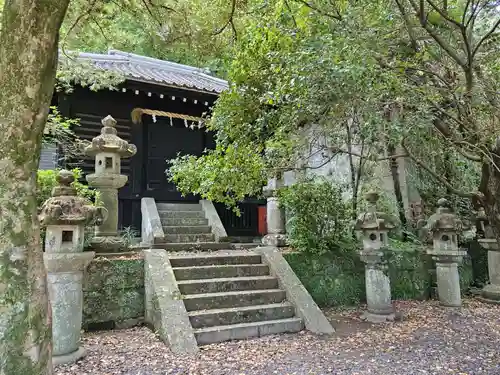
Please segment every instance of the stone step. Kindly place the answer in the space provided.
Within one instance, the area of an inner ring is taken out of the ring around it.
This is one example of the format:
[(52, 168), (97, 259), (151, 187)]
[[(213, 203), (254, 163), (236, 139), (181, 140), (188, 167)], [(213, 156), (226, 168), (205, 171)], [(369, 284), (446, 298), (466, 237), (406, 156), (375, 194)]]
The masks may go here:
[(197, 203), (157, 203), (157, 207), (158, 211), (199, 211), (203, 212), (203, 210), (201, 204)]
[(194, 267), (201, 266), (224, 265), (234, 265), (238, 264), (242, 265), (257, 264), (261, 264), (261, 256), (253, 253), (240, 251), (234, 251), (229, 254), (207, 254), (187, 255), (171, 256), (169, 257), (172, 267)]
[(205, 251), (224, 250), (228, 249), (229, 244), (225, 243), (217, 242), (207, 242), (185, 243), (168, 243), (163, 239), (155, 239), (155, 244), (147, 246), (148, 248), (163, 249), (174, 252), (179, 251)]
[(278, 280), (273, 276), (254, 276), (252, 277), (236, 277), (196, 280), (186, 280), (177, 282), (180, 292), (185, 295), (213, 293), (236, 291), (261, 290), (278, 288)]
[(204, 233), (200, 234), (165, 234), (164, 238), (167, 243), (171, 242), (172, 243), (185, 243), (208, 242), (214, 242), (215, 238), (213, 234), (209, 233)]
[(192, 267), (181, 267), (173, 269), (175, 276), (178, 281), (184, 280), (207, 279), (215, 278), (234, 277), (262, 276), (269, 275), (269, 266), (262, 264), (244, 264), (238, 265), (228, 264), (216, 265)]
[(200, 225), (196, 226), (163, 226), (163, 230), (165, 234), (196, 234), (211, 233), (211, 227), (206, 225)]
[(293, 305), (288, 302), (277, 304), (261, 305), (255, 306), (233, 307), (230, 308), (194, 311), (189, 312), (189, 317), (192, 327), (196, 329), (201, 328), (225, 325), (245, 323), (283, 319), (294, 317), (295, 313)]
[(204, 294), (184, 295), (183, 300), (187, 311), (214, 309), (217, 308), (225, 308), (245, 306), (259, 305), (279, 303), (284, 301), (286, 297), (285, 291), (278, 289), (270, 289), (266, 290), (239, 291), (233, 292), (211, 293)]
[(293, 333), (301, 331), (304, 326), (302, 319), (298, 318), (289, 318), (287, 319), (283, 319), (268, 321), (257, 322), (211, 327), (195, 329), (194, 332), (198, 344), (202, 345), (226, 341), (233, 340), (237, 340), (274, 334), (285, 333)]
[(204, 212), (200, 211), (158, 211), (161, 220), (172, 218), (182, 219), (186, 218), (191, 218), (204, 219), (206, 218)]
[(162, 219), (162, 225), (165, 226), (203, 226), (208, 225), (208, 219), (204, 218), (166, 218)]

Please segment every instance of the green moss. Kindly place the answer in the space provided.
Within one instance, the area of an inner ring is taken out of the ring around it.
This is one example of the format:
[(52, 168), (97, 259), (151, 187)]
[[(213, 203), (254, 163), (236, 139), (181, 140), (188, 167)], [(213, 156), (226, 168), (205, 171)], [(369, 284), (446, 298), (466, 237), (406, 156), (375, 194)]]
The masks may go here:
[(471, 259), (468, 257), (466, 257), (463, 262), (459, 266), (460, 286), (462, 295), (469, 293), (469, 289), (474, 282), (474, 276)]
[(138, 318), (144, 316), (144, 263), (142, 259), (115, 259), (97, 258), (88, 267), (84, 280), (84, 299), (83, 312), (84, 326), (92, 323), (119, 322), (128, 319)]
[(83, 291), (91, 291), (112, 288), (126, 289), (127, 288), (140, 288), (144, 287), (144, 261), (141, 259), (116, 259), (98, 258), (91, 263), (87, 269), (86, 275), (83, 286)]
[(84, 324), (104, 322), (112, 321), (117, 322), (129, 319), (141, 317), (144, 315), (144, 289), (121, 289), (113, 291), (112, 290), (88, 292), (84, 293), (84, 301), (83, 312)]
[[(322, 307), (348, 305), (355, 305), (365, 301), (365, 290), (364, 267), (355, 253), (351, 254), (347, 253), (341, 257), (334, 255), (324, 255), (320, 256), (296, 252), (283, 255), (318, 305)], [(431, 258), (418, 247), (410, 247), (400, 250), (388, 252), (386, 258), (388, 262), (388, 272), (391, 282), (391, 288), (392, 298), (402, 300), (411, 299), (422, 300), (430, 298), (433, 285), (432, 275), (433, 265)], [(459, 267), (462, 292), (466, 293), (473, 279), (470, 259), (465, 259), (463, 264)]]
[(289, 253), (284, 255), (289, 264), (317, 304), (322, 307), (344, 305), (354, 305), (359, 303), (365, 299), (364, 276), (364, 267), (355, 257), (351, 256), (340, 257), (332, 255), (312, 255), (296, 252), (298, 253)]
[(387, 252), (386, 257), (388, 264), (388, 272), (391, 282), (391, 288), (392, 298), (404, 300), (410, 299), (423, 300), (429, 298), (432, 283), (429, 269), (432, 265), (429, 262), (429, 258), (424, 252), (419, 249), (414, 248), (409, 250)]

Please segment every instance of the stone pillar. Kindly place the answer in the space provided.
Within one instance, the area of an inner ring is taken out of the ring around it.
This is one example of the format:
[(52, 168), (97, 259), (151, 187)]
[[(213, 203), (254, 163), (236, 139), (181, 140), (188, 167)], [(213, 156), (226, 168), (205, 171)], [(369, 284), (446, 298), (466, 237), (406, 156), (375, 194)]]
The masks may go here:
[(284, 209), (280, 205), (276, 193), (279, 188), (283, 186), (283, 182), (281, 178), (276, 177), (271, 179), (264, 190), (264, 193), (267, 197), (267, 204), (266, 208), (267, 216), (267, 233), (262, 240), (263, 244), (266, 246), (272, 246), (279, 247), (286, 246), (285, 214)]
[(391, 298), (390, 280), (387, 274), (387, 265), (384, 259), (384, 251), (388, 245), (388, 234), (391, 229), (395, 227), (396, 219), (389, 215), (376, 211), (376, 206), (379, 196), (376, 192), (369, 192), (366, 196), (369, 205), (367, 212), (361, 213), (356, 221), (355, 228), (361, 232), (363, 248), (360, 252), (360, 258), (365, 264), (365, 278), (367, 305), (367, 311), (363, 314), (362, 318), (371, 322), (376, 323), (394, 320), (395, 316)]
[(488, 250), (488, 269), (489, 283), (483, 287), (481, 294), (481, 300), (490, 303), (500, 304), (500, 248), (491, 227), (488, 224), (487, 218), (483, 208), (479, 211), (478, 220), (482, 227), (485, 238), (478, 239), (478, 241), (482, 247)]
[(443, 198), (438, 201), (438, 209), (429, 219), (426, 227), (432, 235), (433, 241), (433, 247), (426, 252), (432, 256), (436, 263), (437, 292), (441, 305), (448, 307), (461, 307), (460, 279), (459, 278), (458, 265), (462, 260), (466, 253), (458, 248), (458, 236), (457, 234), (461, 227), (461, 221), (453, 214), (449, 202)]
[(82, 288), (83, 271), (95, 256), (94, 252), (83, 252), (84, 238), (84, 227), (88, 224), (99, 224), (104, 218), (104, 209), (92, 206), (86, 199), (76, 196), (76, 191), (71, 185), (75, 178), (70, 171), (59, 171), (57, 178), (58, 185), (52, 190), (52, 196), (43, 205), (39, 216), (41, 224), (46, 227), (46, 234), (44, 260), (47, 272), (48, 289), (52, 312), (53, 360), (54, 365), (73, 362), (85, 355), (84, 349), (80, 345), (80, 335), (82, 320), (83, 293)]
[(121, 158), (132, 157), (137, 151), (136, 146), (128, 143), (117, 135), (116, 122), (110, 115), (102, 120), (103, 127), (101, 130), (101, 134), (93, 139), (91, 144), (85, 148), (86, 155), (95, 156), (95, 173), (88, 175), (86, 178), (90, 186), (95, 187), (99, 193), (99, 199), (108, 212), (107, 218), (100, 227), (96, 227), (96, 235), (92, 241), (92, 247), (98, 252), (116, 252), (120, 250), (125, 246), (118, 234), (118, 190), (126, 184), (128, 177), (121, 174)]

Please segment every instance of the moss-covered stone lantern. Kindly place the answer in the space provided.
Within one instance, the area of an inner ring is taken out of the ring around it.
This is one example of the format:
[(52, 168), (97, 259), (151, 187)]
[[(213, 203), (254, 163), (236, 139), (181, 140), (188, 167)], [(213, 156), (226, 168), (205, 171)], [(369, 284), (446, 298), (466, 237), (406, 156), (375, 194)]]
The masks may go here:
[(137, 150), (136, 146), (122, 139), (117, 135), (116, 122), (110, 115), (102, 120), (103, 127), (101, 130), (101, 134), (93, 139), (91, 144), (85, 148), (86, 155), (95, 156), (95, 173), (91, 174), (86, 177), (89, 185), (97, 189), (99, 193), (99, 199), (108, 212), (107, 218), (100, 227), (96, 227), (96, 235), (91, 243), (94, 250), (98, 252), (116, 252), (123, 248), (124, 244), (122, 239), (118, 236), (118, 189), (124, 186), (129, 178), (121, 173), (121, 159), (131, 157), (135, 154)]
[(361, 232), (363, 248), (360, 252), (360, 258), (365, 264), (365, 279), (367, 303), (367, 311), (363, 314), (363, 318), (374, 323), (389, 321), (394, 320), (395, 316), (391, 298), (390, 280), (386, 272), (387, 266), (384, 257), (384, 250), (387, 248), (389, 231), (395, 227), (396, 220), (393, 216), (377, 211), (376, 205), (379, 198), (379, 194), (375, 192), (370, 192), (365, 195), (368, 202), (367, 211), (359, 215), (355, 224), (355, 229)]
[(46, 227), (44, 261), (47, 271), (48, 289), (52, 312), (53, 356), (53, 363), (57, 364), (73, 362), (82, 357), (85, 353), (80, 344), (80, 335), (82, 320), (82, 314), (83, 294), (82, 290), (83, 272), (86, 267), (95, 256), (95, 252), (83, 252), (85, 225), (100, 224), (105, 216), (105, 210), (101, 208), (92, 206), (90, 202), (83, 198), (76, 195), (76, 191), (72, 184), (74, 177), (71, 172), (62, 169), (57, 176), (58, 185), (52, 190), (52, 196), (43, 204), (39, 217), (41, 225)]
[(436, 274), (438, 289), (438, 295), (441, 305), (449, 307), (461, 307), (460, 283), (459, 278), (458, 265), (466, 254), (466, 252), (459, 249), (458, 242), (458, 233), (462, 226), (462, 222), (452, 211), (450, 202), (442, 197), (438, 202), (438, 207), (436, 213), (429, 218), (426, 225), (426, 229), (432, 234), (433, 246), (427, 250), (427, 254), (431, 255), (436, 263)]

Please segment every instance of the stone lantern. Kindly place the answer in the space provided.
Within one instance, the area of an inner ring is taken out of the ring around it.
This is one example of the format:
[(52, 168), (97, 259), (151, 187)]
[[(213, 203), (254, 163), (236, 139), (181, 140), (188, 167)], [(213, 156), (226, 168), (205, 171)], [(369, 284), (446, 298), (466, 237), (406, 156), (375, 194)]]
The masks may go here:
[(88, 175), (86, 178), (90, 186), (95, 187), (99, 193), (99, 197), (101, 202), (108, 212), (107, 218), (95, 231), (96, 235), (92, 241), (92, 247), (98, 252), (115, 252), (123, 248), (124, 244), (118, 233), (118, 189), (124, 186), (129, 178), (121, 173), (121, 158), (133, 157), (137, 150), (136, 146), (122, 139), (117, 135), (116, 122), (110, 115), (102, 120), (103, 127), (101, 130), (101, 134), (93, 139), (91, 144), (85, 148), (85, 154), (91, 156), (95, 156), (95, 173)]
[(427, 254), (431, 255), (436, 263), (436, 274), (439, 300), (443, 306), (452, 307), (460, 307), (461, 303), (460, 282), (459, 278), (458, 265), (466, 254), (466, 251), (460, 250), (458, 246), (458, 232), (461, 228), (462, 223), (452, 211), (448, 200), (441, 198), (438, 202), (438, 208), (435, 214), (432, 215), (427, 222), (426, 229), (432, 234), (433, 244), (432, 248), (427, 250)]
[(85, 225), (101, 223), (104, 216), (105, 210), (93, 206), (84, 198), (76, 196), (76, 191), (71, 185), (74, 180), (73, 173), (62, 169), (57, 176), (58, 185), (53, 189), (52, 196), (43, 204), (39, 217), (41, 225), (46, 227), (44, 262), (47, 270), (48, 289), (52, 312), (53, 360), (55, 365), (72, 362), (84, 356), (85, 352), (80, 346), (80, 336), (82, 320), (83, 290), (82, 292), (83, 271), (96, 254), (92, 252), (83, 252)]
[(500, 304), (500, 247), (498, 246), (498, 242), (488, 221), (483, 207), (481, 208), (478, 214), (478, 220), (484, 234), (484, 238), (478, 239), (478, 241), (482, 247), (488, 250), (488, 269), (489, 283), (483, 287), (481, 294), (481, 299), (485, 302)]
[(396, 219), (392, 216), (381, 212), (377, 212), (376, 205), (379, 198), (379, 194), (375, 192), (370, 192), (365, 195), (369, 205), (367, 212), (361, 213), (355, 223), (355, 229), (361, 232), (363, 248), (360, 252), (360, 258), (365, 264), (365, 278), (367, 305), (367, 311), (363, 314), (363, 318), (371, 322), (377, 323), (394, 320), (395, 316), (391, 298), (390, 280), (387, 274), (387, 265), (384, 259), (384, 251), (388, 245), (388, 237), (389, 231), (395, 227)]
[(279, 247), (286, 246), (286, 236), (285, 213), (283, 208), (279, 206), (279, 201), (276, 195), (277, 190), (283, 186), (283, 181), (280, 177), (276, 177), (269, 180), (268, 184), (264, 189), (264, 194), (267, 199), (266, 209), (267, 233), (262, 240), (262, 243), (266, 246), (272, 246)]

